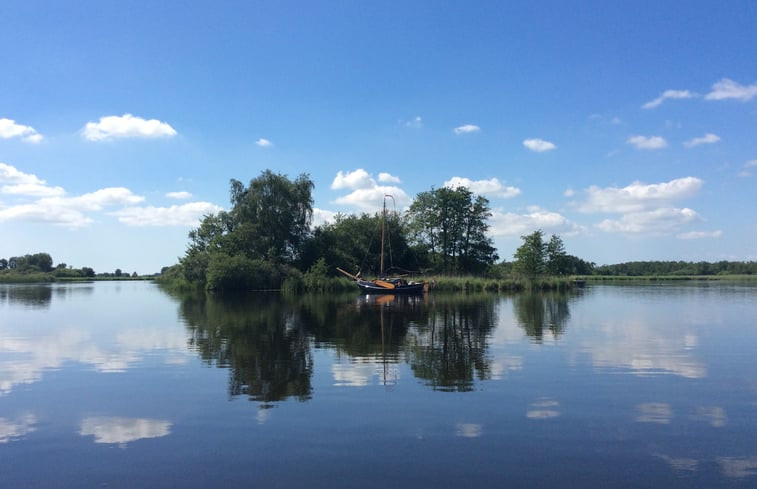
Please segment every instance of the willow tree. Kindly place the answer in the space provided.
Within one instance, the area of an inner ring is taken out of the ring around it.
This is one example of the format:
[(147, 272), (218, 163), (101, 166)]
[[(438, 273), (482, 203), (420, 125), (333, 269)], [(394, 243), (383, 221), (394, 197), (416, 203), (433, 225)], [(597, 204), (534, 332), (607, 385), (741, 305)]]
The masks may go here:
[(266, 170), (259, 177), (252, 179), (247, 187), (235, 178), (230, 181), (230, 192), (231, 210), (205, 216), (200, 226), (189, 233), (190, 243), (185, 256), (181, 261), (184, 277), (191, 282), (206, 283), (209, 288), (266, 288), (278, 286), (281, 277), (277, 275), (275, 266), (290, 265), (297, 259), (308, 233), (312, 215), (313, 200), (312, 195), (313, 183), (305, 173), (293, 181), (282, 175)]

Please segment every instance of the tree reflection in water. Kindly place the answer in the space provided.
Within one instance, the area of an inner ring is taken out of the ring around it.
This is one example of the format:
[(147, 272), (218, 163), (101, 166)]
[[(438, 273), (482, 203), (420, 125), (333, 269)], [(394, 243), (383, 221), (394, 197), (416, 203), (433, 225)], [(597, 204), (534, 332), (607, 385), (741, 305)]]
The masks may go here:
[(475, 380), (485, 380), (491, 378), (490, 362), (487, 358), (487, 340), (496, 321), (495, 296), (491, 295), (477, 296), (451, 296), (431, 301), (426, 321), (415, 325), (408, 334), (406, 341), (410, 366), (417, 377), (426, 380), (428, 385), (436, 390), (451, 391), (469, 391), (473, 389)]
[[(333, 350), (337, 362), (344, 357), (356, 365), (374, 365), (377, 370), (383, 366), (383, 383), (402, 364), (407, 364), (414, 375), (434, 390), (463, 392), (473, 390), (476, 382), (492, 379), (492, 361), (488, 354), (488, 343), (496, 324), (501, 297), (493, 294), (467, 295), (433, 295), (414, 297), (399, 296), (311, 295), (287, 297), (277, 293), (269, 294), (254, 293), (241, 296), (194, 295), (181, 298), (181, 311), (190, 332), (190, 343), (206, 362), (230, 369), (229, 396), (245, 395), (256, 401), (272, 403), (293, 397), (302, 401), (312, 397), (313, 347)], [(555, 337), (561, 334), (569, 317), (567, 296), (558, 294), (519, 294), (513, 298), (518, 321), (534, 341), (541, 341), (547, 328)]]
[(569, 304), (569, 294), (564, 292), (525, 292), (514, 296), (513, 303), (516, 317), (519, 324), (534, 342), (540, 343), (544, 340), (545, 329), (550, 332), (553, 338), (557, 339), (564, 331), (570, 317)]
[(258, 294), (239, 296), (215, 296), (202, 294), (183, 298), (181, 312), (187, 323), (191, 335), (189, 344), (196, 349), (204, 360), (230, 369), (229, 396), (247, 395), (253, 400), (268, 403), (279, 401), (292, 397), (302, 401), (309, 399), (312, 393), (311, 380), (313, 363), (308, 336), (294, 314), (288, 311), (277, 294)]

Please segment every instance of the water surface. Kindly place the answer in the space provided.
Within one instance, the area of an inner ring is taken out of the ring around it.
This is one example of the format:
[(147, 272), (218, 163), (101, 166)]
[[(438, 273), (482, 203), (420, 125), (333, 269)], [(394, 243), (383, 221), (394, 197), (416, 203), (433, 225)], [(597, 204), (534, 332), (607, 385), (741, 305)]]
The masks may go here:
[(757, 483), (757, 287), (738, 284), (591, 286), (571, 294), (467, 295), (372, 298), (358, 295), (289, 297), (255, 294), (228, 297), (172, 296), (145, 282), (99, 282), (86, 284), (0, 285), (0, 486), (9, 487), (497, 487), (754, 487)]

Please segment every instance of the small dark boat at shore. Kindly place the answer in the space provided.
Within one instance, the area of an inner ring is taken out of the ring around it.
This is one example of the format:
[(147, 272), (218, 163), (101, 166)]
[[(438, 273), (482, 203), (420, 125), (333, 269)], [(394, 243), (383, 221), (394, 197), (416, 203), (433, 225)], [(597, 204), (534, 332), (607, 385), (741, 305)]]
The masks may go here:
[(419, 294), (428, 291), (428, 284), (425, 282), (407, 281), (404, 277), (384, 277), (384, 251), (386, 208), (386, 197), (394, 198), (390, 195), (385, 195), (383, 204), (381, 237), (380, 270), (379, 278), (371, 280), (367, 280), (360, 277), (360, 273), (354, 275), (338, 267), (337, 270), (354, 281), (357, 285), (362, 293), (369, 294)]

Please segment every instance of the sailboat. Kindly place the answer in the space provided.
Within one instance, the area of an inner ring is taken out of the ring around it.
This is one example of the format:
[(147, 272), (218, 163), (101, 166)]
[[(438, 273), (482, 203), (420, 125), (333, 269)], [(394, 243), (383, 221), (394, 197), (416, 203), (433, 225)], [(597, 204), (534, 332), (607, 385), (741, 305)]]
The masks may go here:
[(383, 274), (385, 270), (384, 266), (386, 223), (386, 197), (392, 198), (394, 197), (385, 193), (383, 204), (381, 236), (381, 247), (380, 258), (379, 277), (372, 280), (367, 280), (360, 277), (360, 273), (354, 275), (338, 267), (337, 270), (354, 281), (362, 292), (366, 294), (418, 294), (427, 291), (428, 287), (426, 282), (407, 281), (404, 277), (387, 277)]

